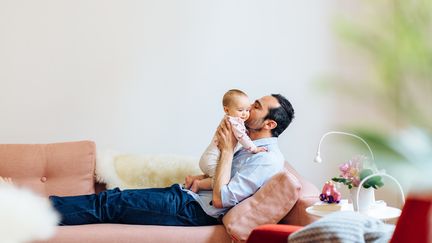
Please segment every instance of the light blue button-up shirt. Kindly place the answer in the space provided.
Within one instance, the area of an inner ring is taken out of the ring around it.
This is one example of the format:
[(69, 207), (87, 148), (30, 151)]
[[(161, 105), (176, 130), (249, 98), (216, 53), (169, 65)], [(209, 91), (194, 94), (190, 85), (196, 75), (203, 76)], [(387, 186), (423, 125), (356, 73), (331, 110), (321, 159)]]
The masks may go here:
[(212, 197), (212, 191), (199, 191), (198, 194), (188, 190), (187, 191), (201, 206), (206, 213), (211, 216), (217, 218), (221, 215), (225, 214), (229, 209), (254, 193), (275, 174), (283, 169), (284, 163), (284, 158), (278, 147), (277, 138), (271, 137), (273, 138), (264, 138), (253, 141), (256, 146), (266, 147), (268, 151), (254, 154), (244, 149), (241, 149), (234, 154), (232, 163), (231, 174), (231, 178), (228, 184), (222, 187), (221, 192), (221, 196), (223, 208), (216, 208), (211, 205)]

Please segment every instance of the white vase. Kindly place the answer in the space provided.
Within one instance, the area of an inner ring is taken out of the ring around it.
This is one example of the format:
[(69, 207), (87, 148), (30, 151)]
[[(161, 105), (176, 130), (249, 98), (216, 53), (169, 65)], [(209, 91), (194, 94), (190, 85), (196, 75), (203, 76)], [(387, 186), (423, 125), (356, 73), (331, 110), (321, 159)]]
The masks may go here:
[[(362, 187), (359, 194), (358, 199), (357, 197), (357, 193), (359, 189), (359, 187), (353, 187), (350, 191), (351, 201), (352, 199), (353, 207), (354, 211), (363, 212), (367, 212), (371, 206), (375, 203), (375, 198), (374, 189), (372, 188), (367, 188), (367, 189)], [(357, 207), (358, 204), (358, 209)]]

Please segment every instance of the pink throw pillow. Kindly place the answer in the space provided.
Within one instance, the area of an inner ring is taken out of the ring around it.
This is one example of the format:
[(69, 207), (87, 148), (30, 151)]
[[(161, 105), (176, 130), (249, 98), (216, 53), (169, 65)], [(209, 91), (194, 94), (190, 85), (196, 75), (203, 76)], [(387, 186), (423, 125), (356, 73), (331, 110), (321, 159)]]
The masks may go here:
[(298, 200), (301, 187), (301, 185), (297, 178), (286, 169), (283, 170), (275, 175), (253, 195), (240, 203), (228, 211), (228, 212), (223, 218), (223, 222), (229, 235), (236, 241), (245, 241), (253, 229), (259, 225), (268, 224), (274, 224), (279, 222), (292, 208)]

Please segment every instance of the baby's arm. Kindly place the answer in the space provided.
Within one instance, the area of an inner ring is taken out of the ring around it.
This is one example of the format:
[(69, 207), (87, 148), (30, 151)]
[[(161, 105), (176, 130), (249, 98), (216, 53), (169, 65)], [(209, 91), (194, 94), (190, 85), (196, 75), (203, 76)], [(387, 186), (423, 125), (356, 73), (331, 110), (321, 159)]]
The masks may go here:
[(237, 122), (232, 122), (233, 126), (232, 125), (234, 135), (240, 144), (245, 148), (253, 153), (263, 152), (267, 151), (267, 149), (263, 147), (258, 147), (255, 145), (247, 134), (244, 125), (236, 123)]
[(245, 148), (253, 153), (266, 152), (267, 150), (267, 148), (263, 147), (257, 147), (251, 140), (248, 135), (245, 135), (241, 137), (240, 136), (238, 140), (241, 145)]

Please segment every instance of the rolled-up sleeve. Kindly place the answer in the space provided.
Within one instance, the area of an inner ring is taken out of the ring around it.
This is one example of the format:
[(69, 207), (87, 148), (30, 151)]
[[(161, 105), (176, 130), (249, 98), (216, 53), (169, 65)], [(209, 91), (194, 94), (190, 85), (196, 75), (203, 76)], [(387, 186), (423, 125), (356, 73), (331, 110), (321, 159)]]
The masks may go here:
[(252, 161), (248, 161), (247, 165), (240, 169), (231, 179), (229, 183), (221, 188), (221, 198), (223, 207), (232, 207), (253, 194), (274, 174), (278, 171), (273, 164), (268, 162), (273, 161), (267, 156), (258, 156)]

